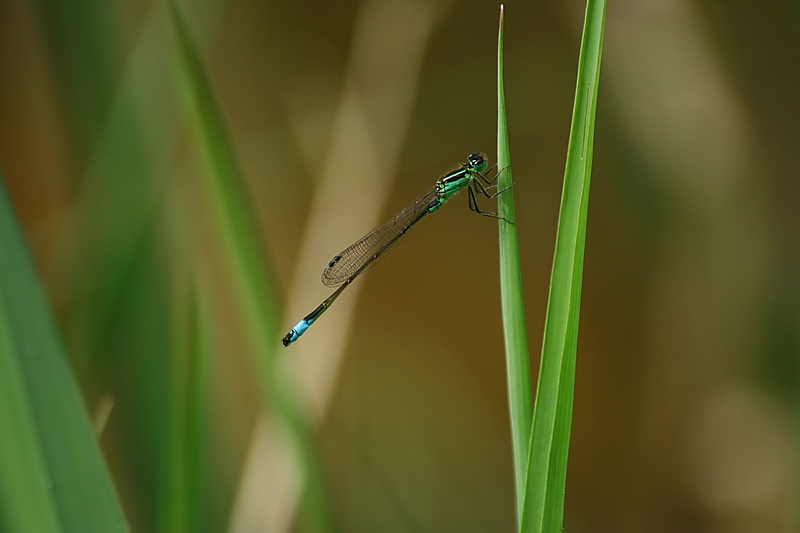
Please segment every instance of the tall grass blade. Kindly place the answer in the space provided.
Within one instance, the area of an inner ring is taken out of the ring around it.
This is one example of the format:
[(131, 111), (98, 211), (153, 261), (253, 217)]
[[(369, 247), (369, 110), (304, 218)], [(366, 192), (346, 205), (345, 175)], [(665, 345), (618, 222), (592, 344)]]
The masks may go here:
[[(521, 516), (530, 440), (532, 413), (532, 389), (522, 281), (517, 226), (501, 220), (499, 224), (500, 252), (500, 275), (509, 400), (514, 461), (517, 518), (519, 523)], [(504, 85), (504, 9), (501, 5), (498, 45), (498, 143), (497, 152), (499, 176), (498, 191), (510, 186), (513, 182), (507, 124)], [(509, 221), (516, 222), (513, 186), (498, 196), (498, 213)]]
[(0, 248), (3, 254), (0, 264), (0, 399), (2, 414), (0, 446), (0, 530), (26, 532), (65, 531), (87, 533), (127, 532), (127, 526), (67, 360), (49, 305), (0, 177)]
[(322, 477), (310, 428), (297, 403), (290, 375), (285, 371), (277, 352), (281, 348), (276, 295), (273, 287), (270, 264), (259, 239), (252, 207), (248, 201), (243, 180), (219, 111), (184, 18), (174, 0), (169, 3), (178, 44), (178, 65), (194, 133), (204, 158), (206, 187), (224, 250), (225, 259), (228, 263), (258, 366), (261, 388), (270, 409), (287, 432), (305, 470), (303, 504), (301, 509), (306, 530), (312, 532), (329, 531), (333, 528)]
[(173, 349), (170, 380), (171, 384), (169, 434), (166, 456), (165, 478), (162, 484), (166, 492), (160, 500), (162, 507), (160, 522), (162, 531), (166, 533), (190, 533), (202, 530), (203, 514), (201, 503), (204, 474), (203, 461), (206, 444), (204, 436), (208, 409), (209, 367), (209, 332), (211, 328), (210, 311), (207, 295), (207, 285), (203, 276), (190, 276), (191, 282), (176, 282), (174, 291), (175, 309)]
[(601, 61), (606, 5), (605, 0), (588, 0), (580, 54), (574, 106), (547, 313), (540, 371), (534, 410), (533, 429), (521, 531), (530, 532), (558, 532), (562, 531), (568, 453), (572, 416), (580, 303), (592, 162), (596, 105)]
[(47, 465), (38, 438), (33, 412), (28, 398), (23, 375), (18, 361), (20, 354), (15, 348), (2, 293), (0, 286), (0, 434), (13, 437), (3, 439), (0, 449), (0, 495), (0, 530), (45, 533), (61, 531), (59, 524), (58, 510), (52, 494), (41, 480), (47, 480)]

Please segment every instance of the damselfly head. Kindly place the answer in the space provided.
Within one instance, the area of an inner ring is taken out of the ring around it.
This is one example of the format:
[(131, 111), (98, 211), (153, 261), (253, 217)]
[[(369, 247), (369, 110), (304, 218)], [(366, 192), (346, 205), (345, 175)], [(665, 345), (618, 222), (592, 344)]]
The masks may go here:
[(472, 153), (468, 158), (470, 166), (479, 172), (481, 172), (487, 167), (487, 163), (483, 154), (479, 153)]

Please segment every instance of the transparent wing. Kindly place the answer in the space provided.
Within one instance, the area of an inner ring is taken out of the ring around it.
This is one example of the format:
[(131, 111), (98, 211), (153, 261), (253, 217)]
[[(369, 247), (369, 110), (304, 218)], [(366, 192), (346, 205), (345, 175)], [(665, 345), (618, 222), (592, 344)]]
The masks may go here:
[(439, 201), (438, 188), (434, 186), (388, 221), (379, 227), (375, 229), (334, 257), (322, 273), (322, 283), (329, 287), (337, 287), (346, 281), (355, 277), (380, 260), (405, 235), (406, 231), (427, 214), (431, 205)]

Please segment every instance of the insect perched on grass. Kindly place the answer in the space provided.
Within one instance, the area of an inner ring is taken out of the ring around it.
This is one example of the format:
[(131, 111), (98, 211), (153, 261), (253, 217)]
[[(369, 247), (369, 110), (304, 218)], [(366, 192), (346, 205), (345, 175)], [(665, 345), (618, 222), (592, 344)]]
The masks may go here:
[(507, 189), (490, 194), (488, 190), (495, 187), (499, 174), (490, 180), (486, 175), (490, 170), (483, 154), (475, 153), (468, 156), (468, 161), (455, 170), (440, 178), (433, 187), (407, 206), (391, 219), (362, 238), (332, 258), (322, 273), (322, 283), (329, 287), (339, 287), (336, 291), (305, 317), (290, 331), (283, 337), (282, 342), (285, 347), (295, 341), (328, 309), (343, 291), (353, 280), (387, 254), (413, 226), (428, 215), (435, 212), (451, 197), (464, 188), (468, 188), (470, 209), (482, 215), (507, 220), (493, 212), (483, 210), (478, 206), (476, 190), (488, 198), (493, 198)]

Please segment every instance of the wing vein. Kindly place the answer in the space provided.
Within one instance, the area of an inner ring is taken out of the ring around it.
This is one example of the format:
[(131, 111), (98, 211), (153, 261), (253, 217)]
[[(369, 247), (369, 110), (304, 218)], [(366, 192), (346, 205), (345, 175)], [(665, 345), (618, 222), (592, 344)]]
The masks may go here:
[(322, 283), (329, 287), (336, 287), (348, 280), (352, 280), (380, 260), (399, 242), (409, 229), (426, 215), (433, 204), (439, 200), (438, 184), (402, 209), (399, 213), (382, 225), (372, 231), (338, 254), (332, 259), (322, 273)]

